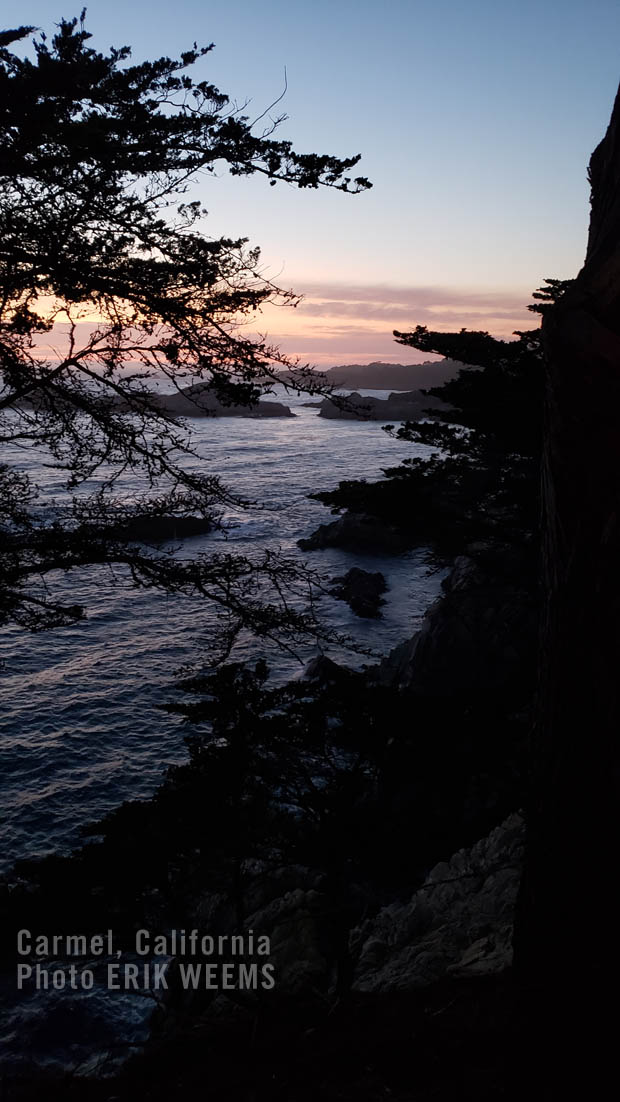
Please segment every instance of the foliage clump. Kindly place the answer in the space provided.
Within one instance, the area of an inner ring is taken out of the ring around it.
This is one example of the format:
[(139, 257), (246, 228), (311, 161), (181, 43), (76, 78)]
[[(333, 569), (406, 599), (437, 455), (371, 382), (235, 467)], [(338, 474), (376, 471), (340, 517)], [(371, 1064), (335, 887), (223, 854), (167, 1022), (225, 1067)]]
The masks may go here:
[[(411, 333), (395, 332), (397, 342), (425, 353), (438, 353), (467, 365), (451, 381), (425, 392), (444, 401), (445, 407), (429, 411), (430, 420), (386, 427), (393, 436), (431, 449), (383, 472), (386, 478), (375, 483), (344, 481), (334, 490), (313, 495), (337, 512), (346, 509), (375, 516), (402, 529), (412, 543), (428, 542), (449, 553), (461, 551), (468, 540), (497, 539), (514, 542), (530, 541), (538, 528), (540, 463), (542, 440), (543, 393), (543, 352), (540, 329), (518, 332), (514, 341), (501, 341), (484, 332), (463, 331), (443, 333), (418, 326)], [(564, 293), (569, 281), (546, 280), (546, 287), (533, 294), (539, 301), (528, 308), (540, 314)]]

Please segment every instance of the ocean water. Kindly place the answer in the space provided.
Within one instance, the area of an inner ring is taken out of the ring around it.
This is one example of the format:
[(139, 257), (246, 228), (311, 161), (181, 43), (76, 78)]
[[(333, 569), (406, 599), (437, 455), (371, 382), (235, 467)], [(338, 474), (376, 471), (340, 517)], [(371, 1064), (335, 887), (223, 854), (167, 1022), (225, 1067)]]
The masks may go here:
[[(88, 618), (76, 625), (33, 635), (12, 626), (0, 632), (2, 707), (0, 718), (1, 851), (0, 867), (7, 868), (19, 857), (71, 851), (80, 842), (80, 829), (125, 799), (149, 796), (161, 780), (167, 766), (185, 758), (183, 739), (190, 731), (183, 721), (161, 710), (161, 705), (175, 697), (175, 681), (182, 666), (199, 660), (214, 629), (213, 609), (203, 600), (135, 589), (124, 572), (92, 567), (57, 579), (63, 597), (86, 606)], [(310, 399), (275, 393), (295, 411), (295, 418), (253, 420), (237, 418), (197, 419), (190, 422), (200, 466), (218, 474), (236, 493), (261, 503), (249, 510), (229, 509), (226, 518), (233, 528), (182, 542), (180, 557), (216, 550), (254, 554), (279, 549), (333, 577), (355, 566), (384, 572), (389, 588), (381, 620), (359, 620), (344, 602), (322, 597), (319, 610), (327, 622), (379, 656), (413, 633), (438, 590), (441, 575), (431, 569), (423, 550), (400, 556), (368, 556), (336, 550), (302, 553), (295, 542), (332, 518), (328, 510), (307, 495), (336, 485), (340, 479), (381, 477), (381, 469), (426, 449), (390, 439), (377, 422), (326, 420), (302, 404)], [(318, 649), (309, 643), (296, 658), (244, 638), (233, 657), (251, 659), (266, 656), (276, 678), (298, 676), (304, 664)], [(43, 503), (61, 489), (57, 471), (43, 467), (35, 451), (4, 456), (31, 472), (40, 485)], [(333, 647), (326, 652), (356, 668), (372, 659)], [(137, 487), (125, 481), (127, 493)]]

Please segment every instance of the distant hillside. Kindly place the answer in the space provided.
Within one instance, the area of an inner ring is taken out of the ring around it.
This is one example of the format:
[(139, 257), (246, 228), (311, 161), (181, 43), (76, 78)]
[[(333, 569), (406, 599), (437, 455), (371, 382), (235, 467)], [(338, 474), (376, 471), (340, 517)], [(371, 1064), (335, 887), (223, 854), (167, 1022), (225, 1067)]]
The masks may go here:
[[(439, 386), (451, 379), (467, 365), (448, 359), (437, 361), (427, 361), (422, 363), (405, 365), (380, 362), (334, 366), (314, 373), (318, 382), (325, 382), (348, 389), (373, 389), (393, 391), (410, 391)], [(279, 372), (278, 376), (283, 383), (295, 384), (295, 376), (287, 372)]]
[(408, 365), (377, 362), (337, 366), (327, 369), (326, 374), (330, 383), (337, 379), (339, 385), (344, 387), (408, 391), (438, 386), (453, 378), (464, 365), (456, 361), (446, 359), (439, 361), (431, 361)]

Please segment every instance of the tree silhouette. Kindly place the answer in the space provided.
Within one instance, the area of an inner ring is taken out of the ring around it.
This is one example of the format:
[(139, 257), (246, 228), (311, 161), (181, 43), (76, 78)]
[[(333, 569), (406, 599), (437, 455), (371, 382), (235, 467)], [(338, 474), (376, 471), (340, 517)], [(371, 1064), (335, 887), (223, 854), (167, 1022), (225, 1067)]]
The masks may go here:
[[(154, 400), (149, 381), (156, 372), (177, 390), (197, 382), (225, 404), (254, 404), (282, 365), (291, 369), (294, 386), (312, 388), (310, 375), (260, 338), (248, 338), (240, 325), (268, 302), (293, 303), (295, 296), (262, 276), (258, 252), (243, 239), (208, 238), (201, 227), (206, 211), (188, 192), (197, 175), (225, 167), (234, 176), (258, 174), (302, 188), (329, 187), (354, 194), (370, 186), (367, 180), (346, 175), (360, 159), (301, 154), (272, 135), (282, 117), (252, 119), (207, 81), (195, 81), (187, 72), (213, 49), (194, 46), (175, 61), (166, 57), (133, 65), (127, 46), (104, 54), (93, 49), (82, 17), (59, 23), (50, 43), (43, 33), (35, 42), (34, 61), (9, 49), (32, 32), (28, 26), (0, 34), (0, 438), (19, 459), (19, 449), (35, 446), (64, 474), (68, 498), (52, 519), (36, 507), (36, 485), (14, 462), (0, 465), (2, 548), (0, 559), (0, 619), (38, 629), (70, 622), (83, 613), (53, 596), (54, 572), (97, 563), (125, 563), (137, 584), (206, 595), (227, 612), (229, 636), (242, 624), (267, 635), (278, 625), (291, 637), (308, 626), (308, 617), (282, 606), (281, 593), (308, 584), (299, 566), (271, 555), (258, 562), (231, 555), (202, 555), (189, 562), (127, 542), (139, 521), (149, 517), (201, 518), (206, 528), (234, 497), (214, 475), (197, 473), (187, 432)], [(149, 490), (138, 502), (119, 499), (116, 486), (123, 472), (141, 472)], [(86, 481), (96, 479), (96, 491), (84, 493)]]
[[(433, 449), (430, 454), (415, 455), (382, 472), (386, 477), (375, 482), (342, 481), (337, 489), (312, 495), (336, 511), (344, 509), (370, 514), (400, 528), (410, 545), (431, 544), (444, 552), (461, 554), (468, 540), (497, 540), (529, 545), (533, 570), (539, 517), (539, 488), (542, 435), (543, 389), (543, 353), (540, 328), (517, 333), (514, 341), (502, 341), (483, 331), (438, 332), (419, 325), (412, 332), (394, 332), (397, 342), (425, 353), (439, 353), (464, 365), (453, 379), (426, 392), (446, 404), (429, 410), (429, 419), (385, 427), (392, 436)], [(533, 297), (539, 301), (528, 308), (539, 314), (564, 293), (567, 282), (550, 279)]]

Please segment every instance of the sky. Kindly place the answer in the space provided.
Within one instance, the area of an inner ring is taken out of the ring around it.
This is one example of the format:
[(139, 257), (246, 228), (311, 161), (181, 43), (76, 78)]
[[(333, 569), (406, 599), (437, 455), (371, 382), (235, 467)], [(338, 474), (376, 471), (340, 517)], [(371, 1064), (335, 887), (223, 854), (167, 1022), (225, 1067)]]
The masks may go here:
[[(620, 77), (620, 3), (616, 0), (391, 0), (371, 3), (366, 0), (237, 0), (230, 4), (200, 0), (89, 0), (86, 21), (97, 49), (130, 44), (134, 60), (178, 54), (193, 44), (217, 46), (195, 69), (197, 79), (209, 79), (256, 117), (281, 94), (287, 80), (287, 94), (275, 110), (288, 116), (277, 133), (301, 151), (363, 156), (355, 172), (372, 180), (373, 190), (353, 197), (330, 190), (302, 191), (281, 183), (271, 189), (264, 178), (210, 178), (201, 182), (198, 194), (210, 212), (203, 229), (210, 235), (244, 236), (261, 247), (263, 268), (270, 279), (305, 296), (296, 310), (266, 309), (260, 328), (286, 352), (318, 365), (376, 360), (411, 362), (424, 356), (394, 343), (392, 329), (407, 330), (419, 323), (438, 330), (477, 328), (508, 339), (516, 328), (533, 328), (537, 319), (525, 307), (545, 277), (570, 278), (582, 267), (587, 235), (589, 190), (586, 177), (588, 157), (605, 132)], [(58, 19), (79, 14), (80, 4), (59, 0), (2, 0), (3, 27), (32, 23), (49, 33)]]

